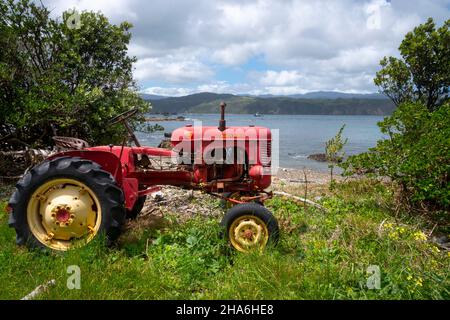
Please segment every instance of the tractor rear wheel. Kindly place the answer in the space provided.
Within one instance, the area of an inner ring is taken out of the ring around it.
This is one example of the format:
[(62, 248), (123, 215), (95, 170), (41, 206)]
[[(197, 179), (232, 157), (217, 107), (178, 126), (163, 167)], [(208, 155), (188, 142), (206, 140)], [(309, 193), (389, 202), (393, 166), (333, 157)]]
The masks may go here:
[(127, 215), (127, 218), (132, 219), (136, 219), (137, 217), (141, 212), (144, 206), (147, 196), (140, 196), (136, 201), (131, 211), (130, 209)]
[(9, 202), (12, 211), (9, 220), (9, 225), (16, 229), (16, 241), (18, 245), (27, 245), (34, 248), (47, 248), (58, 251), (65, 251), (77, 245), (86, 244), (99, 234), (104, 234), (109, 244), (120, 235), (125, 218), (124, 195), (111, 174), (101, 169), (99, 165), (91, 161), (75, 157), (62, 157), (46, 161), (30, 170), (16, 185), (16, 189)]
[(266, 207), (256, 203), (246, 203), (233, 206), (225, 215), (220, 225), (226, 230), (226, 236), (233, 248), (241, 252), (248, 252), (256, 250), (262, 251), (268, 243), (275, 244), (278, 242), (279, 234), (279, 227), (276, 219)]

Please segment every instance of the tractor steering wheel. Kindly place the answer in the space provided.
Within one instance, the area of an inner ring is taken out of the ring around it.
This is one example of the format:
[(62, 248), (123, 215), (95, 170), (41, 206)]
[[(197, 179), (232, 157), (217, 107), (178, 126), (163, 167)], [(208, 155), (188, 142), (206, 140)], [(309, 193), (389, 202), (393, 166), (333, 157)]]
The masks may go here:
[(125, 120), (135, 115), (138, 111), (138, 110), (135, 106), (135, 108), (128, 110), (124, 112), (109, 120), (109, 123), (112, 125), (116, 124)]

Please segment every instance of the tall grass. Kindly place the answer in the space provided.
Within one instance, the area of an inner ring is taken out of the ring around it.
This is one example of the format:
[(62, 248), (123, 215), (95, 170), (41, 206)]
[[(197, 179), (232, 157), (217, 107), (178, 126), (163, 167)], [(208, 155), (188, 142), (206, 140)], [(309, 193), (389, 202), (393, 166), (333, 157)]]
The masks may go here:
[[(282, 235), (278, 246), (269, 248), (263, 253), (243, 254), (232, 251), (221, 237), (217, 219), (194, 218), (180, 225), (169, 215), (164, 225), (147, 229), (129, 229), (116, 247), (106, 248), (101, 238), (85, 247), (60, 254), (47, 253), (16, 247), (14, 243), (14, 231), (7, 227), (7, 214), (0, 210), (0, 299), (19, 299), (39, 285), (51, 279), (56, 279), (56, 285), (38, 298), (43, 299), (450, 299), (450, 256), (429, 242), (425, 233), (426, 223), (417, 218), (393, 216), (388, 208), (392, 193), (388, 187), (378, 183), (349, 182), (337, 185), (333, 193), (324, 195), (320, 201), (327, 208), (327, 212), (315, 210), (285, 199), (277, 198), (268, 201), (267, 205), (279, 220)], [(79, 265), (81, 272), (81, 289), (69, 290), (66, 284), (68, 276), (67, 269), (69, 265)], [(366, 282), (370, 275), (367, 270), (370, 265), (379, 266), (381, 283), (380, 289), (369, 289)]]

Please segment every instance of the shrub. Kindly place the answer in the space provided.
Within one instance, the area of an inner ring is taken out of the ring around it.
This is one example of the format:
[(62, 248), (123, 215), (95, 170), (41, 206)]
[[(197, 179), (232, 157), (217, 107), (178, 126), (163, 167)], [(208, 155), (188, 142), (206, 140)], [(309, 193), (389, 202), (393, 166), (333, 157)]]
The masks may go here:
[(386, 118), (378, 124), (381, 130), (387, 137), (379, 141), (376, 146), (365, 153), (349, 157), (342, 165), (344, 169), (344, 174), (365, 173), (389, 177), (399, 185), (401, 198), (403, 203), (416, 208), (429, 209), (441, 209), (450, 210), (450, 104), (447, 102), (434, 112), (429, 112), (423, 103), (405, 103), (400, 105), (391, 116)]
[(342, 139), (342, 134), (345, 127), (345, 123), (335, 136), (326, 142), (325, 149), (326, 159), (328, 163), (328, 167), (330, 168), (330, 188), (332, 188), (334, 184), (333, 177), (333, 172), (335, 163), (340, 163), (344, 159), (345, 153), (343, 150), (343, 148), (349, 139)]

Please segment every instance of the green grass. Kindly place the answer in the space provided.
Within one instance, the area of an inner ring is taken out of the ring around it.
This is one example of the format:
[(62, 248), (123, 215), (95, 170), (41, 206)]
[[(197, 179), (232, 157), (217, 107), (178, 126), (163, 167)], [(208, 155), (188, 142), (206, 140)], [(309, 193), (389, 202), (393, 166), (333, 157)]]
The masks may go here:
[[(422, 219), (406, 216), (394, 216), (389, 210), (392, 194), (389, 188), (379, 183), (361, 181), (338, 184), (334, 193), (325, 193), (320, 201), (328, 209), (327, 213), (312, 209), (285, 199), (275, 198), (266, 203), (279, 220), (282, 233), (279, 245), (268, 249), (262, 254), (242, 254), (232, 251), (219, 235), (218, 221), (213, 219), (195, 218), (180, 226), (170, 215), (162, 227), (147, 229), (134, 229), (127, 231), (115, 248), (106, 248), (100, 238), (83, 248), (60, 254), (45, 253), (17, 247), (14, 243), (15, 232), (7, 226), (7, 215), (3, 210), (5, 202), (0, 202), (0, 299), (20, 299), (40, 284), (54, 278), (57, 284), (38, 298), (43, 299), (450, 299), (450, 256), (425, 240), (422, 231), (429, 227)], [(81, 290), (69, 290), (66, 285), (68, 275), (66, 270), (69, 265), (78, 265), (81, 270)], [(378, 265), (381, 272), (381, 286), (379, 290), (366, 288), (369, 265)]]

